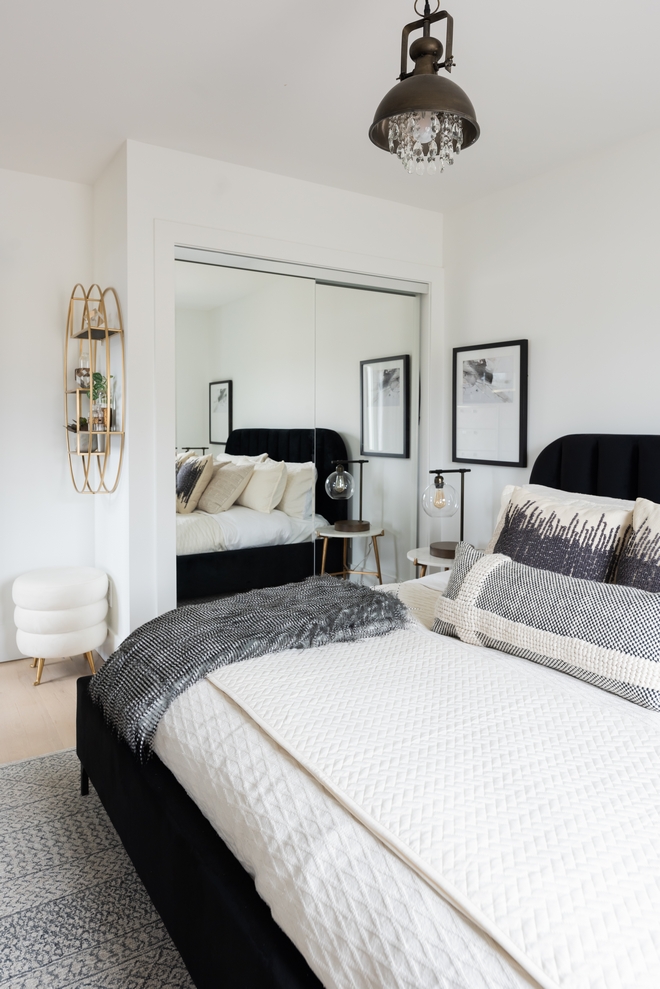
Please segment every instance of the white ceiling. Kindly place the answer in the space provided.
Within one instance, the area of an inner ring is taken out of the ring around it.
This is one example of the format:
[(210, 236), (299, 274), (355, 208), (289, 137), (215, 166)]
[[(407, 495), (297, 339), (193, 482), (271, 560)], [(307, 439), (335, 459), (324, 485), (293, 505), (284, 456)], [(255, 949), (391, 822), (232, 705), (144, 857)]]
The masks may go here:
[(2, 0), (0, 12), (0, 167), (92, 183), (126, 138), (190, 152), (433, 209), (445, 210), (660, 126), (660, 63), (656, 51), (660, 27), (660, 4), (655, 0), (558, 0), (552, 5), (533, 0), (451, 0), (456, 68), (451, 76), (471, 97), (481, 126), (481, 138), (449, 171), (435, 177), (408, 175), (394, 159), (373, 147), (366, 136), (376, 106), (397, 77), (401, 26), (414, 18), (411, 0), (255, 0), (250, 4), (210, 0)]

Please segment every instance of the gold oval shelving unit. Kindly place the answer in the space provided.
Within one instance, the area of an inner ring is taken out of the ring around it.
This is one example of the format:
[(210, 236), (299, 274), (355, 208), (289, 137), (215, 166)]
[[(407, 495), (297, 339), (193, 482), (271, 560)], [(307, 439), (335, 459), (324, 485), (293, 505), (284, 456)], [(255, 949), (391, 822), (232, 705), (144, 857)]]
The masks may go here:
[(69, 464), (73, 484), (78, 493), (101, 494), (114, 492), (118, 485), (123, 458), (125, 437), (125, 375), (124, 334), (119, 300), (113, 288), (102, 289), (94, 283), (87, 292), (80, 283), (74, 287), (69, 304), (66, 334), (64, 372), (65, 423)]

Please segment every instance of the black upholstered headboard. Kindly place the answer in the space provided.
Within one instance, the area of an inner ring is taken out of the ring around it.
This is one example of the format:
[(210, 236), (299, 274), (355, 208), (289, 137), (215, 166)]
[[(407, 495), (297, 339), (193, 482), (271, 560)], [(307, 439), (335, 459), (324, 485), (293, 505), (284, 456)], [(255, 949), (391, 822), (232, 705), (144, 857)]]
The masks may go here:
[(531, 473), (530, 482), (575, 492), (634, 500), (639, 496), (655, 502), (660, 502), (660, 435), (596, 434), (571, 434), (556, 439), (539, 454)]
[(273, 460), (293, 462), (303, 462), (314, 461), (318, 472), (315, 511), (332, 523), (347, 518), (347, 502), (330, 500), (325, 491), (325, 479), (335, 469), (331, 461), (348, 457), (346, 446), (341, 436), (333, 430), (321, 428), (313, 429), (298, 428), (284, 429), (245, 428), (233, 430), (228, 437), (225, 450), (228, 454), (256, 456), (265, 452)]

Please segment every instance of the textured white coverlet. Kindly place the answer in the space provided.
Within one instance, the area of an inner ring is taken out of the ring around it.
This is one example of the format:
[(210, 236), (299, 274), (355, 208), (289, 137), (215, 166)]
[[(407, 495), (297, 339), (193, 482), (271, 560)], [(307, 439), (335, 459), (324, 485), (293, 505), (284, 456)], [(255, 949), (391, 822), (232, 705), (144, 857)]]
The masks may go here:
[(296, 945), (328, 989), (539, 989), (493, 941), (455, 910), (354, 817), (224, 694), (204, 679), (178, 698), (162, 718), (153, 747), (254, 879), (257, 890), (270, 907), (275, 920)]
[(278, 510), (269, 513), (256, 511), (236, 504), (225, 512), (214, 514), (198, 511), (187, 514), (176, 514), (177, 556), (249, 548), (259, 546), (292, 544), (308, 541), (317, 527), (327, 524), (325, 519), (318, 515), (311, 519), (294, 518)]
[(218, 671), (211, 679), (375, 834), (449, 900), (500, 943), (542, 986), (566, 989), (653, 989), (660, 982), (660, 717), (563, 674), (493, 651), (434, 635), (418, 626), (377, 640), (264, 657)]

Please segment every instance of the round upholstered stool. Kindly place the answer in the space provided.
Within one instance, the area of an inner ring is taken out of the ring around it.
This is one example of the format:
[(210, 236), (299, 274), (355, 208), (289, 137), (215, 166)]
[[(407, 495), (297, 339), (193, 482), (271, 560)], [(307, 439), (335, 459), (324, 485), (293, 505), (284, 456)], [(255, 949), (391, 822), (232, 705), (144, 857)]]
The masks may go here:
[(45, 660), (84, 653), (92, 673), (96, 672), (91, 651), (103, 644), (107, 634), (106, 618), (108, 581), (106, 574), (95, 568), (87, 567), (42, 568), (26, 573), (15, 580), (12, 591), (13, 600), (16, 606), (14, 616), (17, 632), (16, 640), (19, 651), (33, 657), (32, 668), (37, 667), (35, 686), (39, 685)]

